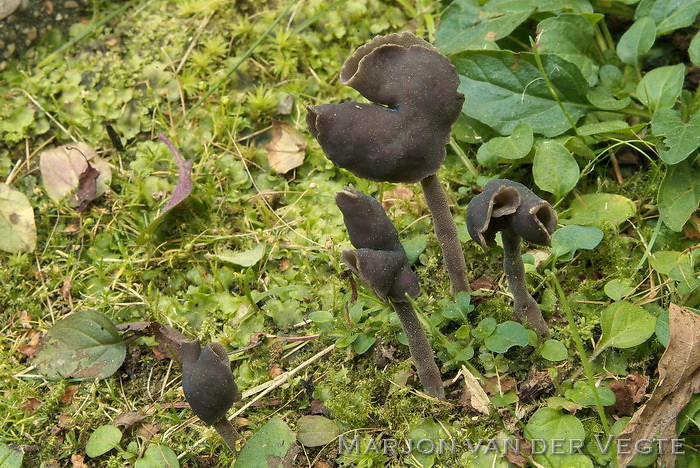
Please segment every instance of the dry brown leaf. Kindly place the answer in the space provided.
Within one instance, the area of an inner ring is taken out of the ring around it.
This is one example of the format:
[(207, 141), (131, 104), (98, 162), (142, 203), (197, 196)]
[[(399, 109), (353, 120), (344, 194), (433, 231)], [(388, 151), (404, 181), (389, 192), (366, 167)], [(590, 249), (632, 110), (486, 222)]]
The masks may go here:
[(470, 407), (482, 414), (487, 415), (489, 414), (489, 410), (488, 405), (490, 401), (486, 393), (481, 386), (476, 378), (466, 367), (462, 366), (462, 373), (465, 379), (465, 385), (463, 389), (463, 394), (461, 400), (462, 406)]
[(30, 414), (34, 414), (36, 411), (38, 407), (42, 405), (41, 401), (34, 397), (30, 397), (18, 406), (20, 407), (18, 408), (29, 411)]
[(291, 125), (285, 122), (277, 121), (273, 121), (272, 141), (266, 146), (268, 163), (271, 169), (278, 173), (283, 174), (303, 164), (307, 143), (306, 138)]
[(82, 455), (74, 454), (72, 455), (71, 456), (71, 463), (73, 468), (89, 468), (89, 466), (88, 465), (84, 463), (84, 458)]
[(128, 429), (144, 420), (146, 416), (138, 412), (134, 411), (129, 411), (131, 412), (122, 413), (115, 418), (112, 425), (122, 428), (124, 430)]
[(75, 143), (56, 148), (45, 150), (41, 153), (39, 163), (44, 186), (49, 197), (57, 203), (70, 195), (69, 206), (76, 208), (83, 208), (91, 201), (108, 191), (111, 180), (111, 167), (107, 162), (98, 157), (94, 149), (83, 143)]
[[(676, 439), (676, 418), (694, 393), (700, 393), (700, 315), (672, 303), (669, 310), (670, 339), (669, 344), (658, 364), (659, 380), (648, 402), (635, 412), (627, 427), (618, 437), (626, 446), (634, 447), (636, 442), (643, 439)], [(621, 453), (618, 457), (619, 466), (627, 466), (634, 456), (634, 453)], [(672, 468), (675, 464), (674, 454), (666, 450), (661, 456), (666, 465)]]
[(65, 404), (69, 404), (72, 402), (73, 398), (79, 387), (78, 385), (69, 385), (58, 398), (60, 403)]

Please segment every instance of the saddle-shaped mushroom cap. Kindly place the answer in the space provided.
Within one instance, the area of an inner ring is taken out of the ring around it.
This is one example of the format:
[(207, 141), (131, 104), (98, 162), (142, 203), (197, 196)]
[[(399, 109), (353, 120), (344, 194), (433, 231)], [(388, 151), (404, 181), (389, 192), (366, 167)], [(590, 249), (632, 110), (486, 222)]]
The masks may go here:
[(376, 37), (373, 41), (359, 48), (345, 63), (341, 71), (341, 81), (357, 90), (372, 103), (347, 102), (308, 107), (307, 122), (310, 133), (315, 137), (330, 160), (360, 177), (376, 181), (401, 182), (417, 182), (437, 172), (445, 157), (445, 146), (449, 141), (451, 127), (461, 112), (464, 96), (458, 92), (459, 78), (454, 66), (430, 44), (409, 32)]

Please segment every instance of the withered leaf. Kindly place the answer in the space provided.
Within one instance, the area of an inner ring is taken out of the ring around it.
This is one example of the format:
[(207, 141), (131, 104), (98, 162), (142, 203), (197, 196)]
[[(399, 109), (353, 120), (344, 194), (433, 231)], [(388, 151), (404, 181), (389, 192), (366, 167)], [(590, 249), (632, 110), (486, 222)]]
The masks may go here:
[(476, 378), (466, 367), (462, 366), (462, 373), (465, 379), (465, 383), (462, 395), (460, 399), (460, 404), (465, 407), (469, 407), (484, 415), (489, 415), (489, 410), (488, 405), (490, 401), (486, 393)]
[[(669, 344), (661, 358), (658, 365), (659, 380), (648, 402), (636, 411), (626, 428), (617, 438), (632, 447), (641, 439), (676, 439), (676, 420), (678, 415), (688, 402), (694, 393), (700, 393), (700, 315), (672, 303), (669, 310), (670, 339)], [(620, 453), (618, 457), (619, 466), (627, 466), (634, 456), (634, 453)], [(674, 455), (669, 451), (665, 451), (661, 456), (667, 467), (673, 467), (675, 463)]]
[(178, 167), (178, 176), (176, 186), (171, 195), (162, 208), (157, 216), (147, 227), (137, 240), (137, 244), (144, 244), (153, 234), (164, 218), (166, 214), (183, 201), (192, 193), (193, 185), (191, 174), (193, 165), (193, 161), (184, 159), (175, 146), (165, 135), (159, 134), (158, 138), (168, 147)]
[(98, 157), (94, 149), (83, 143), (76, 143), (42, 151), (39, 162), (43, 183), (48, 196), (57, 203), (70, 196), (69, 203), (70, 207), (85, 209), (88, 203), (108, 191), (111, 180), (111, 168), (107, 162)]
[(116, 329), (126, 334), (131, 333), (137, 336), (152, 336), (169, 356), (179, 361), (182, 359), (180, 354), (182, 342), (188, 340), (187, 337), (170, 326), (161, 324), (158, 322), (145, 321), (141, 322), (133, 322), (117, 325)]
[(266, 146), (268, 163), (271, 169), (278, 173), (283, 174), (303, 164), (307, 143), (304, 136), (289, 123), (278, 121), (273, 121), (272, 141)]
[(139, 412), (133, 411), (129, 411), (131, 412), (122, 413), (117, 416), (112, 423), (113, 425), (118, 427), (124, 430), (128, 429), (141, 422), (147, 417)]

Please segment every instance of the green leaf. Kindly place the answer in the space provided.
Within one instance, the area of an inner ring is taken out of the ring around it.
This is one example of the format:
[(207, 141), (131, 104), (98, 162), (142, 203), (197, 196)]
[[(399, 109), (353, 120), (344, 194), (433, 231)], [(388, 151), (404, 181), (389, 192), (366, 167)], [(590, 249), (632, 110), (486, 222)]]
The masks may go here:
[(596, 347), (599, 353), (603, 349), (611, 347), (620, 348), (628, 348), (636, 346), (644, 342), (654, 333), (656, 322), (656, 318), (640, 307), (625, 301), (621, 301), (612, 304), (604, 309), (601, 316), (601, 321), (602, 335), (600, 341)]
[(261, 242), (251, 249), (239, 252), (237, 252), (230, 250), (226, 250), (218, 254), (212, 254), (207, 256), (207, 258), (212, 258), (222, 262), (245, 267), (251, 267), (258, 263), (263, 257), (265, 250), (265, 245)]
[[(595, 398), (588, 383), (579, 381), (575, 383), (573, 388), (565, 391), (565, 397), (575, 403), (584, 406), (595, 406), (596, 404)], [(601, 400), (602, 406), (610, 406), (616, 403), (616, 397), (613, 391), (606, 387), (597, 387), (597, 392)]]
[(483, 340), (490, 336), (495, 330), (497, 326), (497, 322), (494, 318), (490, 317), (486, 317), (480, 321), (476, 328), (472, 330), (472, 336), (477, 339)]
[(591, 250), (598, 246), (603, 238), (603, 232), (599, 229), (595, 227), (572, 225), (567, 225), (555, 231), (552, 236), (552, 252), (563, 260), (570, 260), (577, 249), (582, 249)]
[(274, 416), (259, 430), (253, 435), (241, 451), (235, 463), (234, 468), (275, 468), (283, 466), (286, 457), (295, 440), (295, 435), (290, 429), (285, 422)]
[(0, 468), (21, 468), (24, 454), (20, 448), (15, 448), (4, 444), (0, 444)]
[(642, 17), (637, 20), (622, 36), (619, 40), (616, 50), (618, 55), (623, 63), (630, 65), (636, 66), (638, 62), (639, 57), (649, 52), (655, 40), (656, 34), (656, 26), (652, 17)]
[(673, 231), (680, 232), (687, 221), (697, 208), (700, 201), (700, 169), (694, 167), (686, 161), (669, 167), (659, 188), (658, 199), (658, 207), (662, 221)]
[(542, 357), (550, 361), (556, 362), (564, 360), (568, 358), (568, 351), (566, 347), (560, 342), (556, 340), (552, 339), (548, 339), (543, 345), (540, 353)]
[(494, 157), (515, 160), (524, 158), (529, 152), (532, 147), (534, 141), (532, 129), (527, 123), (521, 123), (516, 126), (510, 136), (506, 137), (497, 137), (490, 140), (486, 145), (488, 152)]
[(614, 111), (623, 109), (629, 106), (632, 98), (626, 97), (622, 99), (617, 99), (607, 86), (599, 85), (589, 91), (587, 95), (587, 98), (592, 105), (602, 110), (609, 110)]
[(670, 340), (669, 311), (665, 311), (658, 316), (655, 328), (655, 333), (659, 341), (664, 347), (668, 347)]
[(683, 122), (679, 113), (671, 109), (665, 109), (657, 111), (652, 120), (652, 133), (656, 136), (664, 136), (666, 137), (661, 144), (657, 145), (657, 151), (664, 162), (670, 165), (673, 165), (683, 161), (700, 147), (700, 114), (693, 115), (687, 123)]
[(660, 67), (652, 70), (647, 73), (638, 84), (636, 91), (638, 99), (653, 112), (663, 109), (667, 109), (673, 107), (681, 92), (685, 73), (685, 68), (684, 64), (676, 64), (678, 65)]
[(593, 53), (595, 49), (594, 30), (592, 25), (582, 15), (564, 14), (548, 18), (540, 22), (538, 26), (538, 49), (543, 54), (552, 53), (576, 65), (591, 86), (595, 85), (598, 80), (598, 71), (599, 65), (593, 57)]
[(303, 416), (298, 420), (297, 433), (297, 439), (304, 447), (318, 447), (326, 445), (330, 443), (337, 438), (340, 432), (337, 423), (322, 416)]
[(689, 26), (693, 23), (700, 12), (700, 0), (642, 0), (637, 8), (635, 15), (635, 20), (645, 16), (651, 16), (654, 20), (656, 24), (656, 34), (659, 36), (667, 34), (677, 29)]
[(614, 279), (609, 281), (608, 281), (604, 287), (604, 291), (609, 297), (615, 301), (618, 301), (635, 291), (635, 288), (629, 285), (629, 280)]
[(36, 246), (36, 229), (33, 210), (26, 196), (22, 193), (5, 184), (0, 184), (0, 250), (12, 253), (23, 251), (28, 252), (32, 252)]
[(668, 276), (674, 267), (681, 263), (687, 263), (689, 260), (687, 255), (681, 255), (681, 252), (675, 251), (658, 251), (651, 254), (649, 258), (650, 263), (653, 269), (662, 274)]
[(575, 224), (602, 227), (607, 223), (618, 225), (632, 216), (636, 213), (636, 205), (629, 199), (623, 196), (615, 194), (600, 193), (582, 194), (573, 201), (567, 211), (568, 219), (561, 221), (565, 224)]
[(435, 36), (435, 46), (444, 54), (448, 55), (470, 49), (497, 49), (496, 41), (509, 35), (514, 29), (525, 21), (534, 10), (534, 7), (523, 4), (519, 5), (511, 3), (505, 7), (498, 7), (501, 2), (491, 1), (482, 6), (477, 0), (458, 0), (451, 3), (442, 15), (439, 27)]
[(402, 243), (410, 264), (412, 265), (416, 262), (427, 246), (429, 237), (425, 235), (419, 235), (407, 240)]
[(546, 141), (538, 146), (534, 158), (532, 171), (536, 185), (541, 189), (554, 194), (556, 198), (561, 198), (576, 186), (580, 173), (579, 167), (575, 159), (571, 153), (566, 147), (555, 141)]
[(493, 333), (484, 340), (484, 345), (491, 351), (497, 353), (504, 353), (514, 346), (527, 346), (529, 341), (529, 336), (527, 330), (519, 323), (511, 321), (507, 321), (498, 325)]
[(94, 458), (102, 455), (117, 447), (122, 437), (122, 432), (117, 427), (110, 425), (104, 425), (99, 427), (91, 434), (85, 447), (86, 453), (89, 457)]
[(631, 128), (627, 122), (619, 120), (609, 120), (605, 121), (588, 124), (578, 127), (577, 132), (579, 136), (585, 136), (607, 134), (625, 134), (632, 136)]
[(362, 332), (355, 340), (352, 344), (354, 351), (359, 355), (361, 355), (371, 348), (371, 347), (376, 341), (376, 337), (368, 335)]
[(123, 362), (126, 355), (126, 343), (112, 322), (105, 314), (92, 310), (77, 312), (56, 322), (47, 332), (46, 336), (40, 341), (39, 348), (34, 364), (42, 374), (50, 378), (106, 378), (116, 372)]
[(691, 41), (689, 47), (688, 51), (689, 57), (694, 66), (700, 66), (700, 35), (695, 34)]
[(585, 430), (582, 423), (574, 416), (565, 414), (558, 410), (546, 407), (538, 409), (530, 418), (525, 429), (525, 436), (531, 439), (542, 439), (548, 441), (555, 439), (583, 440), (586, 436)]
[[(451, 58), (461, 76), (461, 84), (458, 90), (469, 97), (463, 108), (465, 114), (488, 125), (503, 135), (511, 134), (519, 123), (528, 123), (534, 133), (539, 133), (549, 137), (557, 136), (569, 129), (571, 125), (547, 87), (539, 71), (533, 53), (522, 53), (516, 54), (509, 51), (465, 51)], [(589, 87), (587, 81), (576, 66), (555, 55), (540, 54), (544, 70), (563, 106), (575, 122), (589, 111), (586, 96)]]
[(174, 451), (168, 447), (163, 445), (151, 445), (145, 452), (143, 457), (136, 461), (133, 468), (179, 468), (179, 462)]

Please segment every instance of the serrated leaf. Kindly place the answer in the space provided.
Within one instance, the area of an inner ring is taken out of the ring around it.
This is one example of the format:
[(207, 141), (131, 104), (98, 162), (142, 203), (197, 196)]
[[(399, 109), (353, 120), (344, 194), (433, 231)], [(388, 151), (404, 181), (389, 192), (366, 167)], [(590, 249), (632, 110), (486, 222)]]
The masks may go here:
[[(529, 124), (533, 132), (550, 137), (557, 136), (572, 127), (547, 87), (539, 71), (533, 54), (527, 53), (516, 54), (509, 51), (466, 51), (451, 57), (461, 77), (460, 91), (469, 97), (462, 108), (465, 114), (488, 125), (503, 135), (509, 135), (520, 122)], [(576, 121), (588, 112), (588, 103), (586, 97), (589, 87), (587, 81), (575, 65), (551, 54), (540, 54), (543, 67), (557, 95), (573, 120)]]
[(660, 67), (652, 70), (647, 73), (638, 84), (636, 91), (638, 99), (653, 112), (663, 109), (669, 109), (673, 107), (681, 92), (685, 73), (685, 64), (676, 64), (678, 65)]
[(89, 457), (94, 458), (102, 455), (117, 447), (122, 437), (122, 432), (117, 427), (110, 425), (104, 425), (99, 427), (91, 434), (85, 447), (86, 453)]
[(656, 34), (659, 36), (667, 34), (677, 29), (689, 26), (693, 23), (700, 12), (700, 0), (642, 0), (638, 6), (635, 15), (635, 20), (645, 16), (651, 16), (654, 20), (656, 24)]
[(555, 141), (546, 141), (539, 145), (535, 154), (532, 171), (536, 185), (543, 190), (552, 193), (557, 198), (561, 198), (574, 188), (578, 181), (580, 173), (579, 167), (575, 159), (571, 153), (566, 147)]
[(685, 224), (698, 207), (700, 203), (700, 169), (694, 167), (686, 161), (669, 167), (659, 188), (658, 199), (658, 207), (662, 221), (673, 231), (680, 232)]
[(519, 323), (511, 321), (507, 321), (498, 325), (493, 333), (484, 340), (484, 345), (491, 351), (497, 353), (504, 353), (514, 346), (527, 346), (529, 342), (529, 336), (527, 330)]
[(555, 231), (552, 236), (552, 252), (563, 260), (571, 259), (577, 249), (582, 249), (591, 250), (598, 246), (603, 238), (603, 232), (596, 227), (589, 226), (567, 225)]
[(133, 468), (179, 468), (179, 462), (174, 451), (168, 447), (163, 445), (151, 445), (145, 452), (143, 457), (136, 461)]
[(113, 374), (122, 364), (126, 355), (126, 343), (117, 330), (115, 326), (107, 316), (94, 310), (79, 311), (56, 322), (47, 332), (40, 342), (38, 351), (34, 364), (43, 375), (52, 378), (106, 378)]
[(567, 212), (568, 219), (562, 219), (562, 223), (603, 227), (606, 222), (617, 225), (628, 219), (636, 213), (636, 206), (633, 201), (621, 195), (602, 193), (592, 193), (582, 195), (573, 200)]
[(595, 85), (598, 80), (598, 64), (594, 57), (595, 44), (593, 27), (582, 15), (563, 14), (545, 19), (538, 24), (538, 40), (537, 44), (540, 52), (545, 54), (552, 53), (576, 65), (591, 86)]
[(31, 252), (35, 249), (37, 236), (33, 210), (26, 196), (22, 193), (5, 184), (0, 184), (0, 250), (12, 253), (23, 251), (27, 252)]
[(489, 2), (482, 6), (477, 0), (458, 0), (451, 3), (441, 16), (440, 24), (435, 36), (435, 46), (444, 54), (448, 55), (470, 49), (498, 49), (495, 41), (505, 37), (526, 20), (534, 10), (534, 7), (528, 5), (524, 2), (503, 5), (504, 2)]
[(673, 165), (683, 161), (691, 154), (700, 147), (700, 114), (693, 115), (686, 124), (681, 118), (678, 112), (671, 109), (664, 109), (657, 111), (652, 120), (652, 133), (656, 136), (664, 136), (666, 137), (661, 144), (657, 145), (657, 151), (664, 162), (670, 165)]
[(515, 127), (512, 134), (506, 137), (497, 137), (492, 139), (486, 143), (487, 150), (493, 157), (513, 160), (522, 159), (529, 153), (534, 141), (532, 129), (527, 123), (521, 123)]
[(630, 65), (636, 66), (638, 62), (639, 57), (649, 52), (655, 40), (656, 34), (656, 26), (653, 18), (647, 16), (637, 19), (632, 26), (628, 29), (624, 33), (618, 42), (616, 49), (618, 55), (623, 63)]
[(602, 349), (611, 347), (620, 348), (628, 348), (636, 346), (644, 342), (654, 333), (656, 322), (656, 318), (640, 307), (632, 304), (626, 301), (620, 301), (612, 304), (604, 309), (601, 316), (601, 325), (602, 333), (600, 341), (596, 347), (599, 353)]
[(218, 254), (207, 255), (207, 258), (215, 259), (222, 262), (245, 267), (251, 267), (258, 263), (262, 258), (265, 252), (265, 244), (261, 243), (248, 250), (238, 252), (230, 250), (225, 250)]
[(306, 447), (317, 447), (326, 445), (336, 439), (340, 432), (337, 424), (333, 421), (322, 416), (303, 416), (298, 420), (297, 433), (297, 440)]
[(252, 436), (241, 451), (235, 462), (234, 468), (277, 468), (282, 466), (295, 440), (295, 436), (286, 423), (277, 417), (273, 417), (259, 430)]

